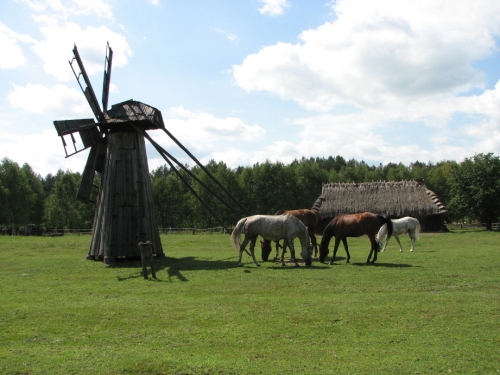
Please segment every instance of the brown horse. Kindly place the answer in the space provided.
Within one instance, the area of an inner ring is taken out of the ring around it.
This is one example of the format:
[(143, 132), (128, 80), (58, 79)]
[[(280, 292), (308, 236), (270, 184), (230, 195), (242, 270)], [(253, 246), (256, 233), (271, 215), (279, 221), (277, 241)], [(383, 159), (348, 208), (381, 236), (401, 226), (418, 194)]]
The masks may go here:
[[(300, 220), (306, 227), (308, 231), (311, 242), (314, 247), (314, 256), (317, 256), (318, 252), (318, 247), (316, 238), (314, 233), (318, 222), (318, 218), (317, 214), (313, 211), (308, 209), (299, 209), (297, 210), (278, 210), (274, 215), (290, 214), (294, 216)], [(261, 255), (263, 261), (267, 261), (271, 250), (271, 241), (264, 239), (261, 243)], [(279, 247), (280, 249), (279, 239), (276, 243), (276, 254), (275, 259), (279, 258)]]
[(371, 249), (368, 257), (366, 263), (370, 263), (371, 256), (374, 254), (372, 264), (377, 260), (377, 255), (380, 245), (376, 238), (377, 233), (382, 225), (387, 224), (388, 232), (388, 239), (392, 234), (392, 221), (384, 216), (375, 214), (370, 212), (364, 212), (357, 214), (340, 214), (333, 219), (325, 228), (320, 247), (320, 252), (319, 261), (323, 264), (329, 252), (328, 247), (331, 238), (335, 236), (335, 244), (332, 259), (329, 264), (332, 265), (335, 260), (340, 241), (342, 240), (347, 256), (347, 263), (349, 263), (350, 257), (347, 242), (347, 237), (359, 237), (366, 234), (369, 238), (371, 243)]

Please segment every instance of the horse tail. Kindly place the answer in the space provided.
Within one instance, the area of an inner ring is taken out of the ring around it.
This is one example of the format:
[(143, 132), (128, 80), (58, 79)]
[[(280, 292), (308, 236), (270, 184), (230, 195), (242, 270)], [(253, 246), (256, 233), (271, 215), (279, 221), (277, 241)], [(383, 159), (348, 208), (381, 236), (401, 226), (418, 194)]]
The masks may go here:
[(385, 224), (387, 224), (387, 230), (388, 234), (387, 239), (388, 241), (393, 232), (393, 225), (391, 219), (381, 215), (378, 215), (378, 218), (381, 220), (382, 224), (381, 226)]
[(386, 234), (387, 236), (387, 230), (388, 232), (387, 225), (388, 224), (383, 224), (380, 228), (376, 236), (377, 241), (382, 241), (382, 237), (383, 239)]
[(240, 219), (233, 230), (231, 234), (231, 242), (235, 250), (239, 251), (241, 243), (240, 242), (240, 236), (243, 232), (244, 230), (244, 226), (247, 220), (246, 216), (245, 218)]
[(420, 224), (418, 220), (419, 219), (415, 219), (416, 223), (415, 234), (415, 241), (418, 241), (419, 239), (420, 228)]

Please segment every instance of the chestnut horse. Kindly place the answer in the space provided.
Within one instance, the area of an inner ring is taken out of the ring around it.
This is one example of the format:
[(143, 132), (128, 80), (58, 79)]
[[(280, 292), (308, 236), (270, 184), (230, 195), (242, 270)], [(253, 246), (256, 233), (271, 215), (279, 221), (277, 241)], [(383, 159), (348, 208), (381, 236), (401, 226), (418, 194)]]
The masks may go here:
[(371, 256), (374, 254), (372, 264), (377, 260), (377, 255), (380, 245), (376, 238), (378, 232), (382, 225), (387, 224), (388, 232), (388, 239), (392, 234), (392, 221), (384, 216), (368, 212), (364, 212), (357, 214), (339, 214), (325, 227), (320, 247), (320, 252), (319, 261), (323, 264), (329, 252), (328, 247), (331, 237), (335, 237), (335, 244), (332, 258), (329, 264), (332, 265), (335, 260), (340, 241), (342, 241), (347, 255), (347, 259), (346, 263), (349, 263), (350, 257), (347, 242), (347, 237), (359, 237), (366, 234), (369, 238), (371, 243), (371, 249), (368, 257), (366, 263), (370, 263)]
[[(315, 233), (315, 229), (317, 225), (319, 220), (317, 215), (314, 211), (307, 209), (300, 209), (296, 210), (278, 210), (274, 215), (290, 214), (294, 216), (300, 220), (306, 227), (308, 231), (311, 242), (314, 247), (314, 256), (316, 257), (318, 253), (318, 247), (316, 238)], [(267, 261), (271, 250), (271, 241), (264, 239), (261, 243), (261, 256), (263, 261)], [(278, 259), (279, 255), (279, 247), (280, 249), (279, 239), (276, 243), (276, 252), (275, 259)]]

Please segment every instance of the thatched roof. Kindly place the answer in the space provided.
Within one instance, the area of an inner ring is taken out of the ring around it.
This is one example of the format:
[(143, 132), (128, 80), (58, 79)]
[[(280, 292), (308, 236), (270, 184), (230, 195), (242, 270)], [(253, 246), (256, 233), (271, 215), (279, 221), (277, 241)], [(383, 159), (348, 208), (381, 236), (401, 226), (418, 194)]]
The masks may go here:
[(447, 211), (444, 205), (432, 191), (428, 189), (422, 181), (381, 182), (366, 183), (328, 183), (323, 185), (322, 193), (311, 209), (316, 211), (321, 219), (332, 218), (341, 213), (351, 214), (369, 211), (391, 217), (400, 217), (409, 216), (420, 217), (446, 213)]

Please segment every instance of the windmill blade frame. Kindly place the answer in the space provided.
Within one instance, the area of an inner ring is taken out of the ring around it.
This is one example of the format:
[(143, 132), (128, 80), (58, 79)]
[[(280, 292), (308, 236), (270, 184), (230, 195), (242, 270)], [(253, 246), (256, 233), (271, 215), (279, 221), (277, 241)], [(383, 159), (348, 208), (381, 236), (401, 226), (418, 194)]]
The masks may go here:
[(103, 81), (102, 100), (102, 104), (103, 112), (107, 112), (110, 84), (111, 74), (113, 51), (109, 45), (108, 41), (106, 49), (106, 53), (104, 73)]
[[(74, 58), (68, 62), (76, 78), (78, 83), (88, 102), (93, 112), (95, 117), (99, 123), (102, 123), (104, 119), (104, 114), (100, 107), (98, 102), (94, 91), (81, 59), (76, 45), (75, 44), (73, 50)], [(76, 61), (79, 68), (79, 73), (77, 74), (72, 64)], [(82, 77), (85, 83), (85, 89), (83, 86), (79, 78)]]

